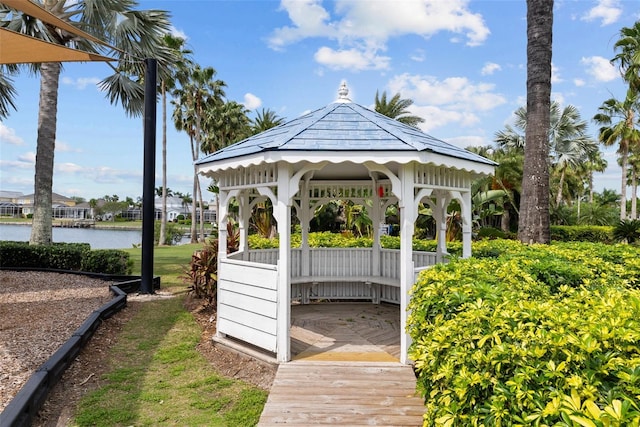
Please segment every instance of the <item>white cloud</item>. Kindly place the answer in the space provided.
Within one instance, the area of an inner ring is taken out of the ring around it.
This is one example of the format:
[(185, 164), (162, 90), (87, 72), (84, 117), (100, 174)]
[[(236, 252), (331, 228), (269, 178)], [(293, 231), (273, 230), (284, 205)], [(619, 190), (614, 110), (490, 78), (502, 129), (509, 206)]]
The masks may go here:
[(452, 77), (440, 80), (432, 76), (402, 74), (394, 77), (388, 84), (390, 94), (400, 93), (402, 97), (412, 99), (415, 103), (410, 109), (412, 113), (424, 118), (426, 122), (419, 126), (427, 132), (439, 127), (449, 124), (456, 124), (466, 127), (474, 125), (480, 122), (479, 114), (493, 109), (505, 103), (506, 99), (500, 94), (494, 92), (495, 86), (487, 83), (472, 83), (467, 78), (459, 77)]
[(580, 87), (585, 86), (586, 82), (582, 79), (578, 78), (575, 78), (574, 81), (574, 85), (578, 87)]
[(254, 110), (258, 108), (262, 105), (262, 100), (258, 97), (250, 93), (246, 93), (244, 96), (244, 100), (243, 104), (246, 108), (250, 110)]
[(496, 71), (500, 71), (502, 69), (500, 65), (496, 63), (488, 62), (487, 61), (481, 70), (481, 74), (484, 75), (491, 75), (495, 73)]
[(55, 168), (56, 172), (65, 173), (75, 173), (84, 171), (86, 169), (76, 164), (72, 163), (58, 163), (60, 164), (56, 164)]
[(84, 90), (88, 86), (95, 86), (97, 89), (97, 85), (102, 79), (95, 77), (83, 77), (75, 79), (68, 77), (62, 77), (61, 82), (66, 85), (73, 86), (79, 90)]
[(171, 26), (169, 32), (173, 37), (179, 38), (185, 40), (185, 41), (188, 40), (188, 36), (186, 34), (183, 30), (178, 29), (172, 25)]
[(594, 56), (590, 57), (582, 57), (581, 62), (586, 68), (586, 72), (600, 82), (606, 82), (614, 80), (618, 77), (617, 69), (612, 65), (608, 59), (598, 56)]
[(354, 71), (376, 69), (388, 69), (390, 60), (390, 57), (380, 56), (376, 55), (374, 51), (360, 51), (356, 49), (340, 50), (334, 50), (328, 47), (322, 47), (315, 53), (314, 58), (318, 63), (335, 70), (348, 69)]
[(56, 152), (74, 152), (78, 153), (82, 152), (82, 150), (75, 148), (68, 144), (64, 142), (60, 141), (56, 141), (55, 144), (55, 148)]
[(327, 66), (345, 68), (339, 64), (355, 62), (357, 67), (363, 67), (361, 60), (369, 59), (366, 69), (382, 69), (388, 67), (388, 62), (378, 63), (372, 59), (388, 61), (386, 57), (379, 56), (377, 52), (386, 50), (386, 43), (390, 38), (413, 34), (428, 38), (442, 31), (446, 31), (462, 37), (468, 46), (482, 45), (490, 33), (481, 15), (470, 11), (468, 7), (469, 0), (451, 0), (447, 1), (433, 0), (396, 1), (388, 0), (369, 1), (336, 0), (332, 16), (320, 0), (281, 0), (281, 10), (287, 12), (292, 25), (275, 29), (267, 42), (272, 49), (281, 50), (286, 46), (307, 38), (324, 38), (336, 41), (337, 47), (325, 47), (316, 52), (316, 60), (325, 60)]
[(410, 59), (417, 62), (422, 62), (427, 58), (423, 49), (416, 49), (413, 54), (410, 55)]
[(603, 26), (615, 23), (618, 20), (622, 13), (622, 9), (619, 0), (599, 0), (596, 5), (583, 15), (581, 19), (588, 22), (596, 20), (601, 20), (601, 25)]
[(26, 152), (18, 157), (19, 162), (27, 163), (32, 166), (35, 166), (36, 157), (36, 153), (32, 152)]
[(24, 145), (24, 140), (16, 134), (15, 129), (10, 128), (5, 125), (0, 121), (0, 142), (9, 144), (14, 145)]

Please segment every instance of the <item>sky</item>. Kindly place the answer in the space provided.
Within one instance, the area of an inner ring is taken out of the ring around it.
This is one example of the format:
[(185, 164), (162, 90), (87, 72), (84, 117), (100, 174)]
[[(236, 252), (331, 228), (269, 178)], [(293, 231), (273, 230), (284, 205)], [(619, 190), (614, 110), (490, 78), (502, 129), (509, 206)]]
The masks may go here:
[[(253, 118), (259, 109), (270, 109), (287, 121), (336, 101), (339, 85), (345, 80), (352, 101), (372, 109), (376, 91), (414, 100), (411, 112), (426, 119), (420, 129), (433, 136), (461, 147), (491, 145), (496, 132), (513, 123), (513, 111), (526, 104), (526, 0), (280, 0), (139, 0), (139, 9), (162, 9), (170, 12), (174, 34), (185, 38), (197, 64), (213, 67), (226, 85), (226, 98), (244, 104)], [(66, 197), (99, 198), (109, 194), (136, 199), (142, 196), (143, 170), (143, 119), (128, 117), (119, 106), (112, 105), (96, 85), (110, 74), (109, 65), (102, 63), (65, 64), (60, 80), (53, 191)], [(640, 3), (636, 0), (555, 0), (554, 10), (552, 72), (552, 98), (563, 106), (574, 105), (589, 124), (589, 134), (597, 140), (597, 127), (591, 120), (606, 99), (625, 97), (625, 87), (617, 70), (610, 63), (621, 28), (632, 26), (640, 17)], [(33, 194), (38, 113), (39, 78), (25, 72), (15, 79), (17, 110), (0, 123), (0, 190)], [(192, 195), (193, 166), (188, 135), (177, 132), (169, 121), (167, 140), (167, 188)], [(597, 192), (605, 188), (620, 191), (620, 173), (614, 148), (604, 151), (609, 168), (594, 178)], [(156, 187), (161, 186), (161, 110), (158, 104)], [(210, 184), (202, 180), (203, 189)]]

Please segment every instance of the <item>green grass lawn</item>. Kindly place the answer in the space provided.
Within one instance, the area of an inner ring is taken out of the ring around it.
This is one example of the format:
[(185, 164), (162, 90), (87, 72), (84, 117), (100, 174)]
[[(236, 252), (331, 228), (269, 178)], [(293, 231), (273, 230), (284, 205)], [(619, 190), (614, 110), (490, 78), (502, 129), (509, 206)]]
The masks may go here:
[[(75, 417), (75, 425), (80, 426), (244, 426), (256, 425), (267, 398), (267, 392), (242, 382), (219, 376), (196, 349), (201, 335), (200, 328), (192, 316), (184, 307), (186, 286), (179, 277), (184, 266), (190, 261), (193, 250), (202, 245), (194, 244), (154, 248), (154, 274), (161, 276), (161, 286), (163, 290), (170, 290), (176, 297), (145, 302), (136, 316), (127, 323), (109, 357), (109, 371), (105, 377), (107, 385), (82, 398)], [(134, 261), (134, 274), (140, 274), (141, 249), (137, 248), (127, 249)]]

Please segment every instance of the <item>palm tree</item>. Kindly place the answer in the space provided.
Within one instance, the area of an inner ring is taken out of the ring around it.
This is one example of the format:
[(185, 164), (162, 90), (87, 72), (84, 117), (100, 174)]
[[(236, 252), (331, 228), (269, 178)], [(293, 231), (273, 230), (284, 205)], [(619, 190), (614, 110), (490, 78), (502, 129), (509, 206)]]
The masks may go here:
[(551, 75), (552, 34), (553, 14), (553, 0), (527, 0), (527, 126), (525, 136), (525, 149), (523, 173), (522, 194), (518, 235), (519, 240), (524, 243), (541, 243), (548, 244), (550, 239), (549, 192), (549, 170), (548, 166), (549, 146)]
[(161, 219), (158, 246), (162, 246), (166, 244), (167, 199), (170, 195), (167, 186), (167, 91), (174, 91), (176, 84), (176, 75), (178, 70), (182, 70), (191, 66), (192, 62), (190, 58), (192, 51), (184, 48), (185, 39), (169, 34), (165, 34), (163, 41), (167, 48), (173, 52), (176, 58), (176, 61), (168, 65), (168, 72), (165, 77), (160, 79), (160, 90), (162, 102), (162, 191), (159, 195), (162, 199)]
[(16, 110), (15, 99), (17, 92), (13, 86), (11, 78), (9, 76), (16, 73), (19, 67), (15, 66), (10, 66), (4, 65), (0, 67), (0, 89), (0, 118), (4, 118), (8, 117), (10, 109)]
[(599, 109), (599, 113), (594, 116), (593, 120), (601, 126), (599, 130), (599, 140), (606, 146), (618, 145), (618, 152), (620, 155), (620, 162), (622, 170), (621, 181), (620, 218), (622, 220), (626, 219), (626, 195), (628, 155), (630, 148), (640, 143), (640, 131), (635, 128), (636, 112), (640, 109), (640, 105), (638, 97), (638, 92), (628, 89), (626, 97), (624, 101), (620, 101), (614, 98), (605, 101)]
[[(154, 57), (164, 64), (170, 60), (170, 55), (162, 46), (161, 35), (169, 31), (170, 25), (168, 13), (156, 10), (142, 11), (135, 10), (137, 3), (131, 0), (92, 1), (60, 0), (43, 1), (42, 7), (58, 17), (98, 37), (117, 49), (111, 50), (82, 39), (34, 19), (28, 19), (20, 12), (0, 13), (4, 18), (0, 25), (18, 32), (54, 43), (97, 53), (107, 53), (120, 61), (115, 65), (110, 65), (114, 73), (100, 83), (111, 103), (120, 103), (130, 116), (142, 116), (144, 104), (144, 88), (142, 82), (134, 76), (144, 75), (144, 63), (137, 58)], [(59, 80), (61, 72), (61, 63), (30, 64), (30, 71), (40, 73), (40, 92), (34, 190), (34, 213), (30, 244), (50, 244), (52, 240), (52, 187), (55, 143), (57, 124), (57, 107)], [(11, 93), (10, 82), (5, 78), (0, 86), (3, 94)], [(4, 112), (11, 101), (2, 98), (0, 113)], [(1, 12), (8, 12), (7, 6), (0, 6)]]
[(422, 118), (411, 114), (407, 109), (413, 104), (413, 100), (409, 99), (401, 99), (400, 93), (396, 93), (388, 102), (386, 92), (385, 90), (379, 98), (378, 90), (376, 91), (375, 100), (375, 111), (381, 114), (413, 127), (419, 127), (417, 125), (426, 121)]
[[(559, 182), (555, 200), (557, 207), (562, 202), (566, 174), (570, 170), (576, 170), (598, 152), (597, 143), (587, 133), (587, 122), (582, 120), (576, 107), (569, 105), (562, 109), (557, 101), (553, 101), (550, 106), (549, 117), (550, 122), (548, 138), (549, 142), (550, 162), (554, 167), (553, 171), (559, 174)], [(510, 151), (517, 150), (524, 152), (525, 142), (525, 133), (527, 126), (527, 112), (525, 107), (520, 107), (515, 111), (514, 127), (507, 125), (504, 130), (497, 132), (494, 139), (500, 148)]]
[(615, 43), (614, 48), (618, 52), (611, 62), (618, 63), (620, 68), (621, 73), (624, 80), (629, 83), (629, 88), (636, 92), (640, 91), (640, 21), (636, 21), (632, 27), (623, 27), (620, 32), (620, 39)]
[(631, 195), (631, 206), (630, 219), (638, 219), (637, 212), (637, 197), (638, 181), (640, 178), (640, 146), (636, 146), (631, 152), (628, 158), (628, 183), (631, 187), (632, 190)]
[(200, 185), (195, 162), (198, 158), (201, 145), (205, 141), (209, 124), (208, 119), (210, 115), (209, 111), (223, 104), (225, 82), (215, 79), (216, 73), (215, 69), (211, 67), (203, 68), (197, 65), (190, 68), (184, 68), (179, 71), (177, 78), (181, 86), (174, 91), (175, 101), (171, 101), (175, 107), (173, 114), (174, 122), (177, 130), (184, 131), (189, 135), (194, 166), (194, 182), (193, 187), (194, 195), (192, 207), (191, 244), (198, 241), (196, 234), (196, 222), (197, 218), (196, 209), (198, 199), (202, 200)]
[(269, 129), (280, 125), (284, 123), (285, 119), (279, 116), (272, 110), (263, 108), (259, 113), (258, 111), (254, 120), (253, 118), (252, 125), (252, 133), (255, 134), (265, 131)]
[(245, 106), (234, 101), (228, 101), (220, 105), (216, 105), (210, 106), (207, 112), (207, 133), (204, 137), (201, 145), (201, 149), (203, 153), (209, 154), (245, 138), (251, 135), (251, 131), (250, 120), (247, 115), (249, 111)]
[(599, 172), (601, 173), (605, 171), (609, 163), (603, 158), (602, 152), (598, 150), (597, 152), (593, 154), (585, 164), (586, 171), (588, 175), (589, 203), (593, 203), (593, 197), (594, 193), (593, 188), (593, 176), (594, 172)]

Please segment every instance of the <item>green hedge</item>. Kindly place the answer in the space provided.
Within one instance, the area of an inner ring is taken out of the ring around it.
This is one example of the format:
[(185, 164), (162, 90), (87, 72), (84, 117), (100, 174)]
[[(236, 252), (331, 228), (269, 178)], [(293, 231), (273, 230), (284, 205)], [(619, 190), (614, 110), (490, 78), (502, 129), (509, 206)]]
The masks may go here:
[(595, 426), (637, 426), (640, 421), (640, 250), (634, 246), (585, 243), (562, 243), (526, 246), (514, 241), (497, 240), (474, 243), (474, 258), (442, 264), (422, 272), (412, 292), (408, 329), (413, 341), (409, 351), (418, 375), (418, 388), (425, 400), (425, 426), (522, 425)]
[(133, 264), (127, 252), (116, 250), (91, 250), (90, 245), (85, 243), (54, 243), (50, 245), (31, 245), (27, 242), (0, 241), (0, 265), (3, 267), (34, 268), (79, 271), (124, 275), (131, 274)]
[[(373, 239), (364, 237), (358, 238), (351, 236), (328, 232), (314, 232), (309, 234), (309, 247), (372, 247), (373, 243)], [(248, 239), (250, 249), (263, 249), (278, 248), (279, 242), (278, 238), (268, 239), (255, 235), (250, 235)], [(436, 250), (436, 240), (429, 240), (413, 239), (413, 250), (435, 252)], [(381, 247), (388, 249), (400, 249), (400, 237), (396, 236), (381, 236)], [(460, 256), (462, 252), (462, 242), (447, 242), (447, 252), (453, 255)], [(291, 246), (295, 248), (301, 246), (301, 235), (296, 233), (291, 235)]]
[(580, 241), (602, 243), (612, 243), (616, 241), (613, 234), (614, 227), (608, 226), (563, 226), (555, 225), (551, 227), (551, 241), (558, 241), (566, 242), (573, 241)]

